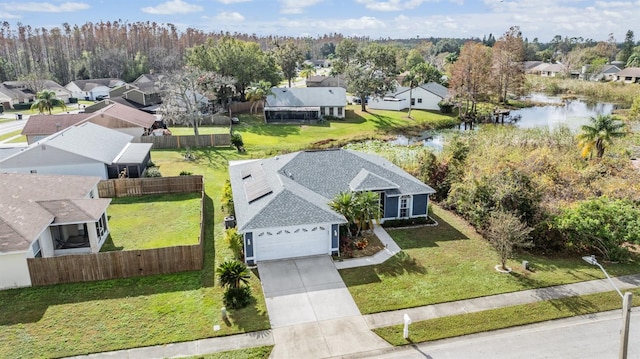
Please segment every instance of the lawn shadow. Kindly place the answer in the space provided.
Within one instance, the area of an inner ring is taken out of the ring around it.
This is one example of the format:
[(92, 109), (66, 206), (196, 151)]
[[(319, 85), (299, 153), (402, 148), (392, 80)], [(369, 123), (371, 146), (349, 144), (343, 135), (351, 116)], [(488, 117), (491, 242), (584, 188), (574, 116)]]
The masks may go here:
[(347, 287), (377, 283), (381, 282), (381, 281), (375, 269), (376, 266), (370, 265), (372, 266), (367, 266), (345, 269), (339, 270), (339, 274), (340, 274), (344, 282)]
[(229, 148), (222, 149), (215, 147), (203, 147), (191, 150), (195, 158), (195, 162), (199, 164), (203, 162), (207, 162), (208, 166), (212, 168), (219, 169), (226, 168), (228, 165), (228, 158), (225, 153), (229, 151)]
[[(266, 327), (269, 327), (269, 319), (266, 311), (259, 309), (255, 297), (252, 297), (250, 304), (246, 308), (230, 310), (228, 315), (241, 331), (247, 333), (252, 332), (256, 332), (254, 335), (259, 336), (268, 336), (270, 333), (264, 331), (265, 326), (264, 323), (267, 323)], [(261, 332), (257, 332), (255, 331), (263, 331)]]
[(347, 109), (345, 112), (345, 120), (343, 121), (334, 121), (337, 122), (341, 122), (359, 124), (367, 122), (367, 119), (358, 113), (351, 109)]
[(200, 192), (194, 192), (190, 193), (177, 193), (161, 194), (157, 194), (138, 196), (120, 197), (116, 197), (111, 199), (111, 204), (132, 204), (161, 202), (165, 202), (184, 201), (199, 198), (200, 196)]
[(124, 246), (116, 246), (113, 241), (111, 234), (108, 234), (107, 238), (104, 243), (101, 249), (100, 248), (100, 252), (117, 251), (122, 251), (124, 248)]
[(426, 268), (414, 258), (410, 256), (404, 251), (401, 251), (380, 265), (375, 266), (376, 272), (381, 275), (392, 276), (399, 276), (408, 273), (426, 274), (427, 272)]

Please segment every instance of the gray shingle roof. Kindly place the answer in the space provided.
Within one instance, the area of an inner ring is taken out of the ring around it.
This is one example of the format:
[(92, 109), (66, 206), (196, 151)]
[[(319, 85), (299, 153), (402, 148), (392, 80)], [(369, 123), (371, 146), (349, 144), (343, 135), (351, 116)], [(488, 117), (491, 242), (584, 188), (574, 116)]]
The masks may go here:
[(346, 106), (346, 89), (339, 87), (310, 87), (308, 88), (272, 88), (273, 95), (269, 95), (266, 100), (266, 107), (302, 107), (325, 106)]
[[(386, 190), (390, 194), (429, 194), (435, 191), (388, 161), (380, 157), (349, 150), (327, 150), (298, 152), (261, 160), (230, 162), (229, 171), (238, 226), (241, 231), (252, 229), (294, 225), (325, 223), (346, 223), (344, 217), (331, 209), (327, 204), (339, 193), (357, 188), (364, 190)], [(272, 192), (249, 204), (243, 189), (243, 175), (247, 168), (255, 168), (257, 165), (263, 169)]]

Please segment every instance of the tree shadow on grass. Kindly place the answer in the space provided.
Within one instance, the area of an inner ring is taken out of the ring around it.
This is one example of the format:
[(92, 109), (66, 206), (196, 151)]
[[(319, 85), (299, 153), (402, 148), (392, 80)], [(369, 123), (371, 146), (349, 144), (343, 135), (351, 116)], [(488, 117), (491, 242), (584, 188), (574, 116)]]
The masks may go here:
[(359, 267), (339, 270), (339, 272), (344, 282), (347, 287), (381, 282), (381, 281), (377, 273), (376, 274), (375, 266), (365, 266)]
[(367, 122), (367, 119), (364, 117), (359, 113), (351, 109), (347, 109), (345, 112), (345, 120), (340, 122), (352, 123), (359, 124)]
[(281, 137), (296, 135), (300, 134), (301, 125), (297, 124), (279, 124), (276, 123), (272, 124), (256, 124), (249, 126), (243, 127), (240, 131), (264, 136)]
[(223, 149), (211, 147), (203, 147), (192, 150), (192, 152), (195, 157), (195, 161), (199, 164), (205, 162), (210, 168), (220, 169), (228, 167), (228, 159), (227, 154), (229, 151), (229, 149)]
[(270, 335), (269, 331), (265, 330), (270, 327), (269, 319), (267, 313), (258, 307), (256, 299), (252, 298), (250, 303), (247, 307), (240, 309), (230, 310), (228, 315), (241, 331), (254, 335), (256, 338), (263, 337)]
[(399, 276), (408, 273), (426, 274), (427, 272), (426, 268), (414, 258), (410, 257), (405, 251), (401, 251), (382, 264), (375, 266), (376, 272), (381, 275), (392, 276)]

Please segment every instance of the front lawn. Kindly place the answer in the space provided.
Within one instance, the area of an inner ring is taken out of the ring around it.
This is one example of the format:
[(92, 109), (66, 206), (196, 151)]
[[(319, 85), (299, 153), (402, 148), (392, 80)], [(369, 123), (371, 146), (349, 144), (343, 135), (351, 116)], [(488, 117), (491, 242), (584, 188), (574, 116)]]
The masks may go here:
[(187, 358), (184, 359), (268, 359), (274, 346), (264, 346), (262, 347), (248, 348), (222, 352), (196, 356)]
[[(195, 161), (185, 161), (180, 151), (153, 151), (152, 157), (165, 176), (174, 176), (183, 171), (204, 175), (206, 192), (205, 203), (205, 261), (203, 270), (176, 274), (8, 290), (0, 291), (0, 358), (32, 358), (68, 356), (177, 342), (263, 330), (270, 328), (266, 307), (259, 280), (253, 274), (250, 281), (255, 302), (243, 310), (228, 310), (229, 322), (222, 321), (220, 312), (223, 290), (215, 278), (214, 270), (217, 263), (233, 255), (223, 241), (223, 216), (219, 211), (220, 195), (227, 173), (226, 160), (241, 157), (232, 149), (195, 150), (200, 159)], [(221, 325), (221, 331), (212, 331), (215, 324)]]
[(8, 139), (13, 137), (18, 136), (21, 134), (22, 130), (18, 130), (3, 134), (0, 134), (0, 141), (8, 140)]
[[(409, 229), (387, 230), (402, 249), (400, 253), (384, 263), (379, 265), (340, 270), (341, 274), (361, 312), (366, 314), (465, 299), (502, 293), (603, 278), (603, 274), (598, 268), (585, 263), (579, 258), (552, 258), (522, 254), (507, 264), (515, 270), (512, 274), (498, 273), (493, 267), (500, 262), (492, 247), (461, 219), (433, 205), (434, 216), (440, 224), (435, 227), (421, 227)], [(622, 275), (640, 272), (640, 264), (611, 264), (606, 267), (611, 275)], [(530, 272), (521, 269), (521, 260), (529, 260), (534, 271)]]
[(110, 238), (101, 250), (104, 251), (146, 249), (182, 245), (193, 245), (198, 244), (200, 217), (201, 197), (199, 193), (187, 193), (183, 194), (170, 194), (135, 197), (114, 198), (107, 211), (109, 218)]

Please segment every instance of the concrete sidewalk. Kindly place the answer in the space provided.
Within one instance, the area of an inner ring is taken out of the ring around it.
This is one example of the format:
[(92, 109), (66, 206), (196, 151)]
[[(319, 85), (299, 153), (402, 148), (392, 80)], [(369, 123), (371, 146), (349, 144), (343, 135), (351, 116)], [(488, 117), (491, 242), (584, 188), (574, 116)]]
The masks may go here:
[(402, 250), (389, 235), (383, 227), (375, 223), (373, 232), (385, 246), (385, 249), (372, 256), (366, 257), (346, 259), (334, 263), (338, 270), (342, 269), (358, 267), (372, 265), (381, 264)]

